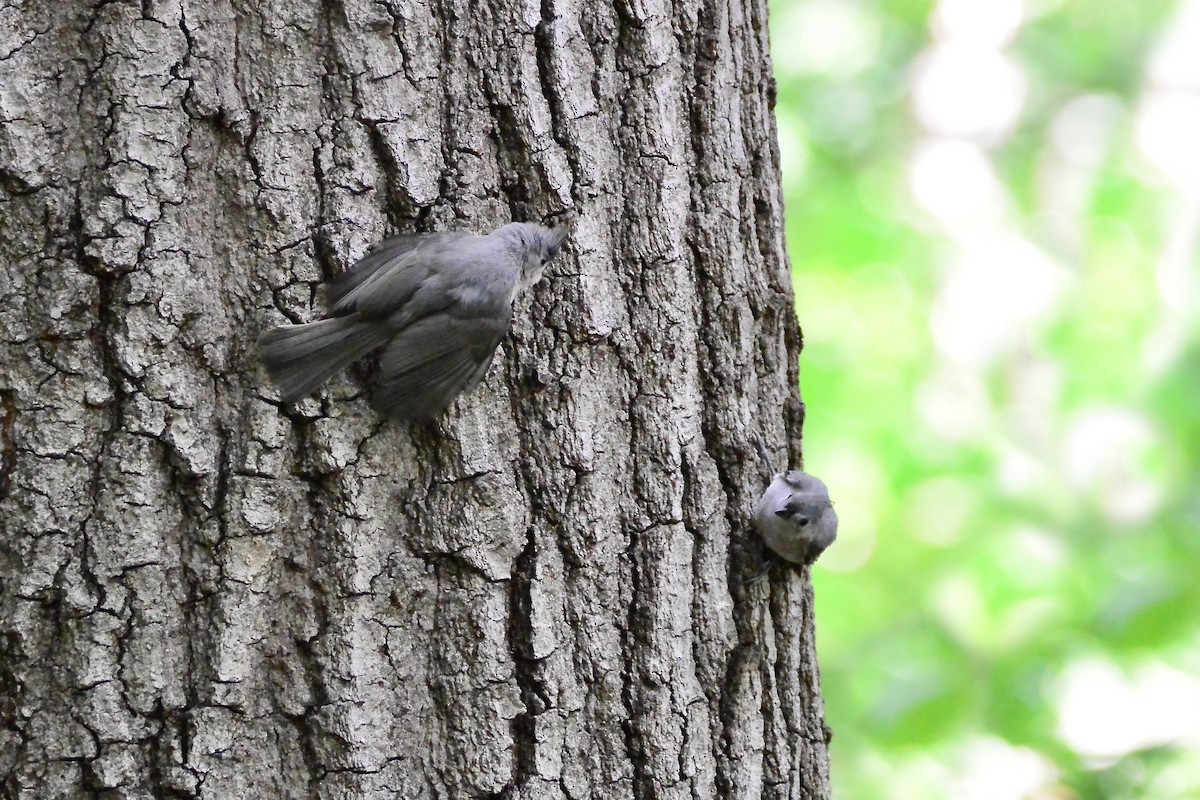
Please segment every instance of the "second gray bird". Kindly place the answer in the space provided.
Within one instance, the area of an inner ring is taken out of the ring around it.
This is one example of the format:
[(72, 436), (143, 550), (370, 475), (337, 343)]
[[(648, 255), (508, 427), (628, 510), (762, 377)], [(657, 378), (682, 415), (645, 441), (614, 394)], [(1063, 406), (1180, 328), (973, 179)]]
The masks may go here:
[(306, 324), (275, 327), (262, 333), (257, 342), (259, 353), (284, 402), (293, 402), (315, 391), (338, 371), (376, 350), (380, 350), (378, 382), (371, 403), (381, 413), (399, 419), (415, 420), (435, 418), (461, 393), (472, 390), (485, 376), (497, 347), (509, 329), (514, 299), (537, 282), (567, 236), (567, 229), (513, 222), (486, 235), (452, 232), (405, 235), (383, 242), (353, 267), (326, 285), (326, 318)]
[(820, 479), (800, 470), (790, 470), (771, 475), (774, 471), (764, 446), (758, 441), (757, 447), (768, 485), (757, 506), (755, 517), (756, 527), (769, 548), (784, 559), (797, 564), (811, 564), (836, 538), (838, 520), (826, 486)]

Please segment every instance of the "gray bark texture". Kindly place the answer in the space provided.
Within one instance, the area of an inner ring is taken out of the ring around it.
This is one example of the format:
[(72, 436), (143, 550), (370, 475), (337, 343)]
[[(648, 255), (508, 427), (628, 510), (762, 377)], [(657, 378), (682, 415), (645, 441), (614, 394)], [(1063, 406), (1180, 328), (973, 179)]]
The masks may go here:
[[(775, 570), (766, 584), (746, 585), (765, 557), (749, 520), (762, 485), (752, 457), (755, 434), (799, 464), (798, 333), (785, 250), (764, 0), (540, 0), (141, 0), (7, 0), (0, 9), (0, 789), (2, 797), (373, 798), (826, 798), (827, 759), (807, 571)], [(382, 420), (366, 405), (360, 368), (296, 405), (281, 405), (252, 348), (265, 326), (319, 317), (318, 286), (394, 231), (490, 228), (572, 210), (579, 220), (550, 275), (526, 298), (484, 384), (433, 424), (406, 426)]]

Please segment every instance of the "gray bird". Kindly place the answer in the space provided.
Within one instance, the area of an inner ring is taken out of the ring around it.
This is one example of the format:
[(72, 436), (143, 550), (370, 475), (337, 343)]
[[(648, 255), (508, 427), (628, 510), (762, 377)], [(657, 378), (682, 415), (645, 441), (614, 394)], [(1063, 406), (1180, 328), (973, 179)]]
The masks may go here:
[(775, 474), (765, 447), (761, 441), (755, 442), (767, 487), (756, 508), (755, 521), (758, 531), (769, 548), (785, 560), (798, 564), (812, 564), (836, 537), (838, 520), (826, 486), (820, 479), (800, 470), (789, 470)]
[(306, 324), (274, 327), (262, 333), (257, 342), (259, 353), (284, 402), (293, 402), (315, 391), (338, 371), (376, 350), (380, 350), (377, 385), (371, 404), (381, 413), (402, 420), (432, 419), (446, 409), (456, 396), (474, 388), (485, 376), (497, 347), (509, 329), (515, 297), (539, 281), (548, 262), (554, 257), (568, 232), (566, 228), (550, 228), (528, 223), (509, 223), (487, 235), (452, 232), (405, 235), (382, 242), (353, 267), (326, 285), (326, 317)]

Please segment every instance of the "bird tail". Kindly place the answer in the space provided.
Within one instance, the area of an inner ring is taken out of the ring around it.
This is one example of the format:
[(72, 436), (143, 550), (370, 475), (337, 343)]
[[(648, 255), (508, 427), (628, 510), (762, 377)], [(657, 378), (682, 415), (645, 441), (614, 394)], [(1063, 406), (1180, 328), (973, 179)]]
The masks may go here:
[(766, 484), (770, 484), (776, 472), (769, 452), (761, 437), (755, 436), (753, 443), (755, 447), (759, 463), (759, 468)]
[(294, 402), (312, 393), (339, 371), (386, 342), (388, 333), (379, 326), (364, 322), (352, 315), (320, 320), (305, 324), (274, 327), (263, 332), (257, 340), (259, 354), (272, 380), (278, 388), (283, 402)]

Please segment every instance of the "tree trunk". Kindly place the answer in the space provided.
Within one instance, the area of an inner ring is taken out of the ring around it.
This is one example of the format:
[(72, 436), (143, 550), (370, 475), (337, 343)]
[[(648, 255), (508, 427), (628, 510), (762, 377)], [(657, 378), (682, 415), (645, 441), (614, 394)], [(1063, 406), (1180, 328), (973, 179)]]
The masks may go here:
[[(797, 392), (798, 337), (784, 245), (764, 0), (695, 3), (478, 0), (32, 2), (9, 2), (0, 13), (0, 790), (9, 797), (646, 797), (827, 797), (827, 762), (807, 574), (776, 570), (767, 584), (746, 586), (764, 558), (749, 518), (762, 485), (751, 456), (754, 435), (797, 458), (802, 409)], [(281, 406), (252, 349), (263, 327), (318, 317), (315, 288), (390, 232), (455, 228), (485, 231), (512, 219), (538, 220), (570, 208), (580, 215), (571, 239), (546, 280), (518, 305), (515, 324), (483, 385), (433, 425), (403, 426), (376, 417), (353, 370), (297, 406)]]

